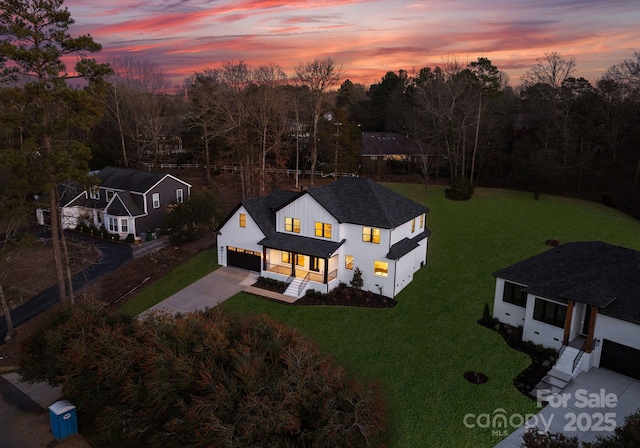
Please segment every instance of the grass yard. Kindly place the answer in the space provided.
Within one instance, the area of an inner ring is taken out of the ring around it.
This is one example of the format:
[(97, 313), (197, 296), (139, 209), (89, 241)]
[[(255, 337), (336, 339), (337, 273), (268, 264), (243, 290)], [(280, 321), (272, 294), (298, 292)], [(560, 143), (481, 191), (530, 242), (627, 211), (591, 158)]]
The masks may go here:
[[(485, 303), (492, 305), (494, 289), (492, 272), (550, 248), (544, 244), (547, 239), (555, 239), (561, 242), (599, 240), (640, 250), (640, 222), (602, 205), (565, 198), (542, 195), (537, 202), (530, 193), (478, 188), (471, 201), (457, 202), (444, 200), (443, 187), (429, 187), (429, 197), (425, 200), (422, 186), (403, 184), (387, 184), (391, 188), (431, 208), (426, 221), (433, 234), (429, 240), (428, 265), (416, 274), (412, 283), (397, 297), (398, 305), (390, 309), (364, 309), (321, 307), (292, 307), (260, 299), (245, 293), (238, 294), (221, 305), (227, 311), (239, 314), (265, 313), (298, 329), (317, 343), (350, 373), (364, 380), (381, 383), (388, 405), (390, 447), (491, 447), (502, 439), (489, 429), (467, 428), (463, 419), (466, 414), (489, 414), (503, 408), (506, 415), (536, 413), (535, 402), (521, 395), (512, 384), (512, 379), (530, 363), (528, 357), (509, 348), (498, 334), (477, 324)], [(479, 370), (490, 378), (485, 385), (471, 385), (461, 376), (468, 370)]]
[(215, 250), (212, 249), (203, 251), (180, 265), (144, 290), (127, 301), (119, 310), (124, 314), (135, 316), (196, 281), (218, 268), (217, 259), (217, 254)]

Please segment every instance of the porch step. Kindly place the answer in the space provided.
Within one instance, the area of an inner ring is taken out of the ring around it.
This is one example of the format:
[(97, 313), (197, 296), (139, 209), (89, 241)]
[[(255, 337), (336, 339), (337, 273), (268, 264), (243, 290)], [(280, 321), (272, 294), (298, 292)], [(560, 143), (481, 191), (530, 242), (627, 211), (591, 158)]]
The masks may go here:
[(566, 373), (559, 370), (554, 366), (540, 382), (536, 386), (531, 392), (530, 395), (537, 398), (537, 390), (543, 390), (548, 391), (551, 393), (559, 393), (572, 381), (573, 377)]
[(557, 361), (553, 368), (568, 375), (573, 378), (574, 366), (574, 361), (580, 350), (573, 347), (567, 346), (563, 352), (561, 356)]
[(284, 295), (297, 298), (301, 298), (300, 297), (298, 293), (301, 283), (302, 285), (303, 279), (299, 278), (295, 278), (289, 285), (286, 290), (285, 289)]

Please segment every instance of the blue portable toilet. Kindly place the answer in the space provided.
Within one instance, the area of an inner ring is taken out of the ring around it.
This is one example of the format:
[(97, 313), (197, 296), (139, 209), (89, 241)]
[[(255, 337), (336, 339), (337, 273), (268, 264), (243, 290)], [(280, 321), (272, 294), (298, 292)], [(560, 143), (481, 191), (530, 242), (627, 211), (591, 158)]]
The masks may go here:
[(78, 427), (77, 422), (76, 407), (67, 401), (65, 400), (60, 400), (49, 406), (49, 412), (52, 434), (58, 441), (62, 441), (68, 438), (78, 434)]

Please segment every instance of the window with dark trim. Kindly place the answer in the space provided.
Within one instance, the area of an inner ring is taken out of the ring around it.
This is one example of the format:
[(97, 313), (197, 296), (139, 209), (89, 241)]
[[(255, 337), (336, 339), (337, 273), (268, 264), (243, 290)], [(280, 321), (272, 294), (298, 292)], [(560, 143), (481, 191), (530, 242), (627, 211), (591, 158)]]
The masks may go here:
[(331, 238), (332, 236), (332, 225), (328, 223), (319, 222), (315, 222), (315, 236), (327, 238)]
[(535, 301), (534, 313), (533, 318), (538, 321), (546, 323), (560, 328), (564, 328), (565, 320), (567, 309), (566, 305), (548, 301), (540, 298), (536, 298)]
[(296, 254), (295, 257), (295, 262), (296, 266), (304, 266), (305, 264), (305, 256), (300, 254)]
[(297, 218), (285, 217), (285, 231), (289, 232), (300, 233), (300, 229), (301, 223), (300, 219)]
[(312, 271), (319, 272), (320, 270), (320, 264), (322, 259), (314, 256), (311, 256), (310, 261), (310, 270)]
[(239, 226), (244, 228), (245, 226), (246, 228), (246, 214), (242, 213), (240, 213), (239, 216)]
[(289, 252), (281, 252), (281, 260), (282, 262), (287, 264), (291, 264), (291, 253)]
[(504, 302), (508, 303), (522, 307), (526, 307), (527, 293), (523, 291), (524, 286), (505, 281), (504, 283), (503, 300)]
[(368, 227), (363, 227), (362, 238), (363, 242), (369, 242), (379, 244), (380, 242), (380, 229), (376, 228)]

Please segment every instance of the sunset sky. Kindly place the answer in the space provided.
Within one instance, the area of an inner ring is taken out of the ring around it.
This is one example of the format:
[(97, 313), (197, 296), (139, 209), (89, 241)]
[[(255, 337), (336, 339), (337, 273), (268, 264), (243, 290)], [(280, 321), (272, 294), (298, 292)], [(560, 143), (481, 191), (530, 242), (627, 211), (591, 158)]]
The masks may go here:
[(169, 74), (174, 84), (181, 84), (184, 78), (206, 67), (214, 68), (226, 61), (243, 60), (252, 66), (272, 62), (280, 65), (289, 76), (297, 64), (318, 57), (333, 57), (351, 81), (367, 86), (380, 80), (387, 71), (411, 70), (441, 64), (444, 58), (454, 56), (465, 63), (485, 56), (510, 76), (512, 86), (518, 85), (522, 74), (546, 53), (554, 51), (577, 60), (576, 74), (594, 82), (611, 66), (631, 57), (640, 50), (640, 2), (633, 0), (384, 0), (377, 1), (354, 0), (68, 0), (64, 3), (77, 23), (71, 29), (72, 35), (89, 33), (104, 47), (98, 58), (102, 61), (128, 56), (155, 62)]

